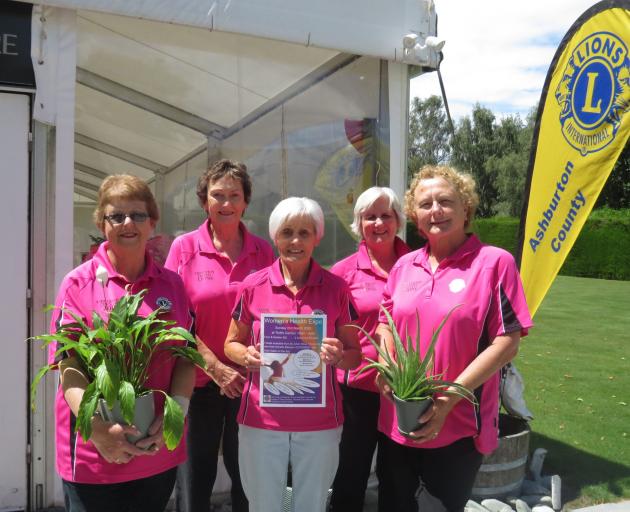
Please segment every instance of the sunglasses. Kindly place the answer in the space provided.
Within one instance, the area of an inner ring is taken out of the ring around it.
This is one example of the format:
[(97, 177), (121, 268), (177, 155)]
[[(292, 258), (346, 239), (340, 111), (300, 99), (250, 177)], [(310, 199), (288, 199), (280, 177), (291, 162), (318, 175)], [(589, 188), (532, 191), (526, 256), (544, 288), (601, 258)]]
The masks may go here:
[(112, 225), (119, 225), (124, 224), (127, 217), (133, 222), (137, 224), (143, 223), (149, 218), (149, 214), (144, 212), (132, 212), (130, 213), (116, 213), (104, 216), (103, 218), (108, 221)]

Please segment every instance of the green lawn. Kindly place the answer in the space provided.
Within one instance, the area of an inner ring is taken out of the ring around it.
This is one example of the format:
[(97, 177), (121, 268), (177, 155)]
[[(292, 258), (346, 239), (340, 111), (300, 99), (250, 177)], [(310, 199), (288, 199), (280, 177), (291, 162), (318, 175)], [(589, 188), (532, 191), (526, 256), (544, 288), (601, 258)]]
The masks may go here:
[(531, 423), (533, 433), (529, 451), (539, 447), (548, 449), (543, 474), (560, 474), (563, 485), (563, 500), (570, 508), (630, 498), (630, 282), (601, 280), (558, 276), (534, 319), (535, 326), (522, 344), (516, 363), (525, 380), (527, 405), (536, 417)]

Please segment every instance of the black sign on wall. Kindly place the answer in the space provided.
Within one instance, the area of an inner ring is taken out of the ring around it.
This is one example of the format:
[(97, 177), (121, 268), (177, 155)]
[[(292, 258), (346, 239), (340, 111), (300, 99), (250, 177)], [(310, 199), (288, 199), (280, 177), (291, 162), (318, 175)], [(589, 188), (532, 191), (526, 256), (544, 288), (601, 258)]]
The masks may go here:
[(0, 4), (0, 85), (5, 85), (21, 87), (35, 87), (34, 73), (30, 54), (31, 48), (31, 24), (32, 4), (2, 0)]

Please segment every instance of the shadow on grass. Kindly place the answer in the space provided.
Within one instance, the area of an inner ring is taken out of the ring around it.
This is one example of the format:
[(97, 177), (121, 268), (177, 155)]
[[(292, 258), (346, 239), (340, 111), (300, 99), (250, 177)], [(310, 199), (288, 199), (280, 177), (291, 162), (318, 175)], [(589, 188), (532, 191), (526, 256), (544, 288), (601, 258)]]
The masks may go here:
[(612, 501), (630, 497), (630, 466), (606, 459), (584, 451), (576, 447), (547, 437), (535, 432), (531, 432), (530, 447), (531, 452), (537, 448), (544, 448), (548, 451), (543, 466), (543, 473), (547, 475), (558, 474), (562, 480), (562, 493), (563, 503), (570, 502), (576, 500), (586, 503), (594, 503)]

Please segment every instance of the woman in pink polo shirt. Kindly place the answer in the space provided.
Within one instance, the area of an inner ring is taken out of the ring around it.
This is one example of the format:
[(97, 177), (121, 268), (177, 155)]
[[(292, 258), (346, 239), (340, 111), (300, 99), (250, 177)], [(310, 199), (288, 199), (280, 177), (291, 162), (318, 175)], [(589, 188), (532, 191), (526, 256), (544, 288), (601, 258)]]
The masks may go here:
[[(359, 316), (356, 323), (372, 336), (378, 324), (379, 310), (383, 290), (390, 270), (399, 257), (409, 252), (409, 248), (396, 234), (405, 223), (399, 199), (391, 188), (383, 187), (371, 187), (358, 196), (354, 209), (354, 221), (350, 227), (361, 240), (357, 252), (338, 262), (331, 269), (332, 273), (342, 278), (348, 285)], [(368, 363), (365, 359), (356, 370), (337, 370), (337, 376), (343, 396), (344, 422), (340, 447), (339, 467), (334, 481), (330, 509), (335, 512), (359, 512), (363, 510), (365, 492), (378, 437), (377, 423), (380, 403), (380, 395), (375, 383), (376, 371), (372, 370), (356, 375)], [(376, 351), (365, 335), (358, 333), (363, 357), (374, 359), (378, 356)]]
[[(97, 415), (92, 419), (93, 432), (87, 443), (74, 431), (79, 407), (88, 382), (74, 356), (58, 361), (61, 379), (55, 402), (57, 468), (63, 482), (66, 510), (70, 512), (107, 512), (115, 510), (134, 512), (154, 512), (164, 510), (175, 484), (176, 468), (186, 457), (184, 441), (172, 452), (164, 448), (160, 416), (150, 428), (150, 436), (133, 444), (126, 440), (125, 434), (138, 434), (134, 427), (107, 422)], [(52, 318), (51, 333), (64, 323), (75, 322), (69, 311), (80, 317), (90, 326), (94, 312), (106, 319), (116, 300), (125, 294), (148, 290), (138, 313), (146, 316), (152, 311), (167, 304), (163, 318), (192, 329), (192, 317), (186, 292), (178, 275), (155, 264), (146, 248), (147, 241), (159, 217), (157, 205), (148, 185), (134, 176), (114, 175), (105, 179), (100, 187), (94, 220), (106, 239), (91, 259), (73, 270), (63, 279), (56, 303), (58, 308)], [(154, 356), (151, 362), (147, 387), (167, 391), (186, 409), (193, 386), (194, 372), (190, 362), (161, 353)], [(162, 411), (163, 394), (156, 393), (156, 411)], [(52, 343), (49, 357), (54, 361), (56, 347)]]
[(191, 400), (188, 418), (188, 460), (179, 470), (177, 482), (177, 512), (206, 512), (210, 510), (210, 497), (216, 476), (219, 450), (222, 441), (224, 463), (231, 480), (232, 511), (247, 512), (249, 506), (241, 485), (238, 466), (238, 427), (236, 416), (245, 379), (243, 373), (224, 355), (224, 341), (227, 333), (236, 296), (244, 279), (250, 274), (271, 264), (273, 260), (273, 250), (268, 242), (250, 233), (240, 221), (251, 199), (252, 185), (245, 165), (224, 158), (214, 163), (198, 180), (197, 196), (208, 217), (198, 229), (176, 238), (172, 245), (164, 267), (175, 270), (182, 278), (196, 314), (196, 330), (199, 351), (206, 362), (207, 370), (197, 369), (195, 388)]
[[(419, 420), (424, 426), (406, 438), (398, 432), (391, 390), (379, 380), (378, 384), (384, 395), (379, 416), (380, 433), (377, 469), (379, 480), (379, 511), (417, 512), (416, 493), (424, 489), (440, 500), (449, 512), (463, 511), (470, 494), (482, 457), (496, 448), (498, 436), (499, 370), (517, 354), (520, 339), (532, 325), (519, 275), (513, 257), (504, 250), (482, 244), (475, 235), (466, 234), (478, 203), (473, 177), (444, 166), (425, 166), (416, 174), (405, 197), (406, 214), (414, 221), (421, 235), (428, 240), (425, 246), (400, 258), (391, 271), (383, 294), (383, 305), (391, 313), (398, 331), (416, 337), (416, 313), (420, 318), (420, 342), (425, 351), (433, 332), (450, 309), (459, 304), (442, 331), (434, 354), (434, 370), (448, 380), (457, 382), (474, 392), (478, 403), (474, 405), (454, 395), (437, 396), (433, 405)], [(382, 313), (376, 335), (392, 353), (393, 341), (385, 317)]]
[[(275, 512), (282, 510), (283, 494), (287, 481), (287, 468), (291, 465), (294, 509), (303, 512), (324, 512), (328, 490), (333, 480), (338, 462), (338, 446), (343, 420), (342, 399), (335, 374), (335, 368), (346, 370), (356, 368), (361, 358), (356, 329), (348, 324), (357, 318), (346, 283), (340, 278), (321, 268), (311, 256), (324, 234), (324, 215), (318, 204), (311, 199), (292, 197), (280, 202), (270, 214), (269, 233), (277, 248), (280, 257), (272, 265), (248, 277), (245, 281), (234, 309), (225, 347), (227, 356), (248, 371), (239, 414), (239, 460), (242, 481), (252, 512)], [(284, 321), (281, 317), (274, 317), (265, 324), (265, 337), (261, 340), (262, 314), (280, 315), (287, 314), (303, 316)], [(321, 324), (321, 345), (316, 341), (315, 315), (325, 316), (325, 332)], [(275, 331), (273, 326), (284, 323), (285, 327)], [(280, 363), (283, 371), (274, 372)]]

